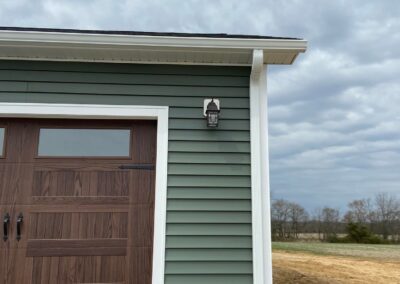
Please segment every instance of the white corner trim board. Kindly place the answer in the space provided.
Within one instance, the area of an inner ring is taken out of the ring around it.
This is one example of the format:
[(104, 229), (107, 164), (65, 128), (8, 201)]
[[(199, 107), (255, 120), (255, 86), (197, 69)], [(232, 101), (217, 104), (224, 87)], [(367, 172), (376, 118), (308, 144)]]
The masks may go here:
[(154, 284), (164, 284), (165, 254), (166, 218), (167, 184), (167, 168), (168, 146), (168, 114), (169, 108), (165, 106), (104, 105), (78, 104), (45, 104), (23, 103), (0, 103), (0, 117), (16, 117), (39, 118), (58, 118), (81, 119), (146, 119), (157, 120), (157, 148), (155, 193), (154, 236), (152, 282)]
[(266, 66), (264, 62), (262, 50), (254, 50), (252, 68), (250, 78), (250, 121), (251, 143), (251, 176), (252, 198), (252, 214), (253, 256), (253, 272), (254, 284), (272, 284), (272, 264), (271, 241), (271, 231), (269, 173), (268, 133), (268, 119), (267, 104), (266, 81)]

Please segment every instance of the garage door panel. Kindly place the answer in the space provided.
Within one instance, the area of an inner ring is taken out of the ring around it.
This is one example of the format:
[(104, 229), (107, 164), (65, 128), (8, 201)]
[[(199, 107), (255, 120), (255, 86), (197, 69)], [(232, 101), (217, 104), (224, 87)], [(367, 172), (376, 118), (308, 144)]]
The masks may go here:
[(6, 252), (5, 248), (3, 248), (0, 244), (0, 283), (6, 283), (6, 268), (7, 263), (6, 258)]
[(130, 232), (128, 233), (130, 237), (130, 241), (128, 245), (132, 247), (152, 247), (153, 243), (154, 228), (153, 224), (154, 220), (154, 204), (141, 204), (137, 205), (132, 205), (129, 213), (130, 217)]
[(15, 164), (28, 163), (32, 163), (34, 158), (34, 154), (36, 147), (37, 134), (35, 130), (35, 124), (36, 124), (33, 120), (21, 119), (1, 119), (0, 124), (6, 125), (4, 144), (4, 152), (3, 159), (0, 159), (0, 163), (10, 163)]
[(25, 204), (29, 204), (30, 195), (30, 191), (32, 180), (32, 172), (33, 166), (32, 164), (10, 163), (0, 164), (0, 204), (6, 205)]
[(85, 196), (129, 196), (130, 181), (129, 172), (115, 171), (102, 171), (90, 169), (82, 170), (69, 169), (65, 170), (36, 170), (34, 174), (33, 193), (34, 196)]
[(74, 213), (70, 212), (64, 213), (66, 212), (36, 212), (30, 214), (30, 224), (29, 239), (83, 239), (106, 238), (127, 238), (128, 214), (127, 212), (79, 212)]
[(32, 283), (31, 275), (32, 269), (32, 259), (26, 258), (25, 253), (26, 253), (24, 249), (11, 249), (7, 251), (6, 267), (7, 271), (6, 275), (7, 279), (4, 283), (21, 283), (28, 284)]
[(130, 204), (145, 204), (154, 203), (155, 197), (155, 190), (154, 192), (155, 184), (155, 170), (130, 170), (130, 180), (132, 181), (132, 185), (130, 188)]
[[(154, 228), (155, 172), (156, 123), (152, 121), (81, 121), (37, 119), (17, 119), (9, 123), (11, 139), (16, 141), (9, 148), (5, 158), (0, 157), (0, 214), (10, 211), (10, 242), (1, 242), (0, 247), (0, 275), (7, 275), (6, 283), (134, 283), (147, 284), (151, 283), (152, 267), (152, 252)], [(132, 130), (130, 157), (121, 158), (107, 157), (67, 157), (38, 157), (39, 130), (45, 128), (80, 128), (101, 128), (105, 126), (113, 129), (128, 128)], [(24, 220), (19, 223), (20, 233), (17, 241), (17, 219), (21, 212)]]
[(126, 277), (126, 257), (122, 256), (80, 256), (76, 257), (32, 257), (32, 270), (31, 275), (32, 283), (48, 284), (61, 283), (125, 283)]
[[(125, 196), (91, 196), (70, 197), (68, 196), (32, 196), (32, 204), (40, 206), (53, 205), (57, 205), (64, 206), (65, 210), (69, 210), (69, 207), (78, 205), (80, 206), (93, 205), (97, 205), (101, 206), (108, 205), (108, 206), (113, 205), (113, 206), (128, 205), (129, 203), (129, 197)], [(101, 210), (100, 208), (96, 208), (96, 210)]]
[(108, 256), (125, 256), (127, 253), (127, 238), (123, 239), (99, 239), (91, 240), (73, 239), (67, 240), (63, 239), (57, 240), (32, 240), (28, 241), (28, 247), (26, 255), (31, 257), (48, 256)]
[(151, 259), (152, 251), (152, 247), (134, 248), (133, 246), (129, 251), (129, 255), (130, 263), (132, 263), (131, 269), (128, 270), (128, 274), (129, 280), (125, 283), (136, 284), (151, 283), (152, 275), (152, 257)]

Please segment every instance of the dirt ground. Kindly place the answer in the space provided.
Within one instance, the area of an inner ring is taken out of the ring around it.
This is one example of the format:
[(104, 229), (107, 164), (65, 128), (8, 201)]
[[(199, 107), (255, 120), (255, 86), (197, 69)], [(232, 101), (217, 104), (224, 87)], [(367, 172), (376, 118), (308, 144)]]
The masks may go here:
[(327, 283), (361, 283), (365, 284), (370, 283), (379, 284), (400, 283), (400, 261), (390, 260), (386, 261), (381, 259), (359, 259), (352, 257), (318, 255), (309, 253), (297, 252), (273, 251), (273, 275), (275, 284), (283, 284), (298, 283), (302, 284)]

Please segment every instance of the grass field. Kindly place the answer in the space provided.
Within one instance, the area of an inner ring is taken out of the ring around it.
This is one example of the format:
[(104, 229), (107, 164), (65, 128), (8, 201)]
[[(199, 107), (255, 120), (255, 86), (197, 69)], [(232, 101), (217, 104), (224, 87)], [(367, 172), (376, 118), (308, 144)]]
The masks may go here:
[(273, 257), (274, 279), (274, 284), (293, 283), (372, 283), (376, 284), (381, 283), (400, 283), (400, 245), (374, 245), (344, 244), (284, 242), (273, 242)]
[(291, 242), (273, 242), (273, 250), (280, 250), (294, 252), (304, 252), (311, 253), (319, 255), (324, 255), (345, 256), (359, 258), (374, 258), (379, 259), (400, 261), (400, 245), (377, 245), (355, 244), (346, 244), (324, 243), (313, 243)]

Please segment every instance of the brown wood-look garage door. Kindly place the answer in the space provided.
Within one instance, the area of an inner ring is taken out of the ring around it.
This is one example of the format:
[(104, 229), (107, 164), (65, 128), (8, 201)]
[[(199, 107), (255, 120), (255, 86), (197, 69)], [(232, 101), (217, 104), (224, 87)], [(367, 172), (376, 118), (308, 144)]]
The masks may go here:
[(155, 161), (156, 145), (156, 121), (53, 120), (33, 119), (0, 119), (0, 140), (3, 136), (3, 153), (0, 159), (0, 208), (3, 239), (0, 244), (0, 283), (151, 283), (153, 235)]

